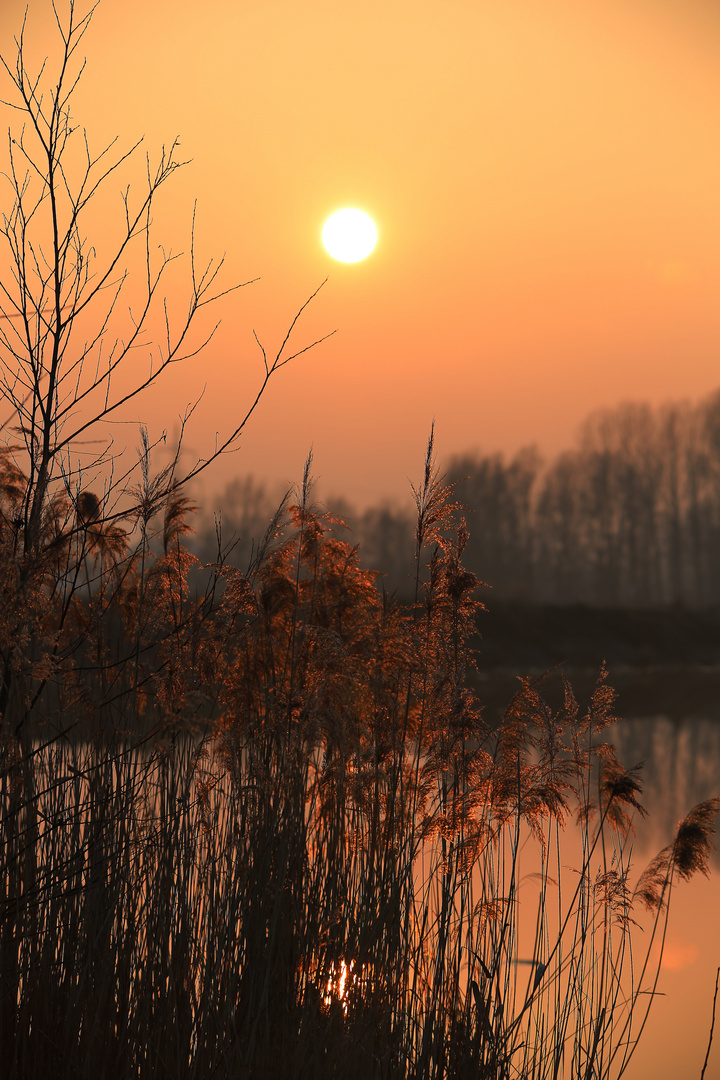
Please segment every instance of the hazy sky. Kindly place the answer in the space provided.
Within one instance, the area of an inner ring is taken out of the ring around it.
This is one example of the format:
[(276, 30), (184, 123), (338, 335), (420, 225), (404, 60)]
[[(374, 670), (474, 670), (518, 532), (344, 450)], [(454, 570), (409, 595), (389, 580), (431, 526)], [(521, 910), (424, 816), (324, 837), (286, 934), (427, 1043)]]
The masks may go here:
[[(360, 503), (407, 490), (407, 477), (417, 478), (432, 417), (442, 456), (470, 448), (514, 450), (534, 441), (548, 454), (571, 443), (577, 423), (594, 407), (631, 399), (695, 398), (720, 386), (720, 137), (720, 6), (713, 0), (466, 0), (343, 3), (338, 0), (218, 0), (206, 8), (180, 0), (102, 0), (86, 40), (88, 71), (75, 99), (75, 115), (96, 147), (118, 134), (122, 145), (143, 134), (150, 153), (177, 135), (191, 164), (176, 177), (156, 215), (157, 241), (179, 250), (187, 247), (193, 200), (197, 198), (200, 255), (226, 255), (226, 284), (261, 277), (217, 309), (224, 322), (211, 345), (136, 412), (158, 432), (206, 385), (187, 444), (200, 454), (235, 421), (261, 375), (253, 328), (270, 352), (277, 348), (296, 310), (325, 278), (329, 279), (295, 334), (297, 348), (337, 327), (338, 334), (279, 375), (236, 454), (208, 483), (219, 488), (232, 470), (290, 482), (298, 478), (311, 443), (323, 494), (341, 492)], [(336, 264), (322, 249), (319, 232), (328, 213), (343, 205), (357, 205), (374, 216), (380, 235), (375, 254), (359, 265)], [(49, 3), (31, 0), (29, 36), (41, 53), (54, 50)], [(0, 41), (7, 54), (25, 2), (4, 0), (0, 12)], [(107, 220), (121, 208), (118, 198), (107, 203)]]

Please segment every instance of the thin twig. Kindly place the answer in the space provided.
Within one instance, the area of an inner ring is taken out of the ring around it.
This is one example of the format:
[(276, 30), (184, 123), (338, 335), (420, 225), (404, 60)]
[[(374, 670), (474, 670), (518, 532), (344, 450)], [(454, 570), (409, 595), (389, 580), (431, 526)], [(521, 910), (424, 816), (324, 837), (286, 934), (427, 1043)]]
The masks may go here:
[(704, 1080), (706, 1070), (710, 1054), (713, 1039), (716, 1014), (716, 1006), (720, 981), (720, 967), (718, 967), (716, 975), (716, 981), (713, 1001), (711, 1025), (710, 1029), (708, 1045), (702, 1070), (700, 1080)]

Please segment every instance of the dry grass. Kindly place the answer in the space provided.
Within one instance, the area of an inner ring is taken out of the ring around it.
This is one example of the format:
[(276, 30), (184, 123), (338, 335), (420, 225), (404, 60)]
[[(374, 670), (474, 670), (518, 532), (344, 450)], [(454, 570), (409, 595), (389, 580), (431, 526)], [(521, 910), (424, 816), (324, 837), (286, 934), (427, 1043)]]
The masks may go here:
[[(586, 707), (580, 708), (568, 683), (561, 709), (547, 706), (538, 680), (522, 682), (497, 730), (485, 727), (481, 706), (466, 684), (477, 580), (461, 566), (467, 532), (435, 470), (431, 443), (417, 500), (416, 602), (405, 608), (381, 592), (335, 524), (311, 505), (309, 466), (296, 502), (282, 511), (245, 573), (219, 559), (206, 595), (193, 600), (187, 587), (186, 504), (168, 504), (154, 548), (149, 527), (157, 508), (150, 505), (138, 549), (92, 516), (80, 553), (89, 588), (67, 605), (62, 587), (74, 554), (27, 581), (38, 599), (5, 623), (5, 653), (17, 673), (7, 709), (0, 784), (0, 866), (0, 1058), (7, 1078), (56, 1077), (459, 1078), (615, 1077), (623, 1074), (651, 1005), (672, 880), (705, 871), (718, 800), (697, 806), (679, 826), (675, 841), (639, 876), (631, 862), (631, 816), (642, 812), (639, 772), (622, 768), (605, 736), (615, 714), (604, 670)], [(27, 644), (21, 660), (12, 660), (7, 634), (24, 620)], [(567, 844), (578, 854), (572, 872), (565, 867)]]

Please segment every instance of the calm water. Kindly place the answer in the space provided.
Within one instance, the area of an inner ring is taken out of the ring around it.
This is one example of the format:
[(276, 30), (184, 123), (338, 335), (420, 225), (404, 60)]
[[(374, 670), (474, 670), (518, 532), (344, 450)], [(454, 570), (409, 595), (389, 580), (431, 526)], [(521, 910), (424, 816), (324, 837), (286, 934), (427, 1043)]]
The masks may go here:
[[(708, 1042), (716, 971), (720, 964), (720, 853), (714, 851), (710, 878), (697, 877), (689, 883), (680, 883), (673, 891), (668, 929), (657, 995), (639, 1046), (625, 1075), (630, 1080), (699, 1080)], [(693, 716), (678, 720), (660, 715), (624, 721), (603, 735), (615, 743), (620, 758), (628, 768), (643, 761), (644, 802), (650, 814), (646, 820), (637, 821), (631, 887), (652, 857), (673, 838), (678, 821), (697, 803), (720, 794), (720, 717)], [(705, 1080), (720, 1078), (720, 1014)], [(580, 865), (572, 852), (572, 838), (568, 835), (568, 865)], [(642, 938), (637, 941), (636, 955), (644, 952)]]
[[(716, 971), (720, 964), (720, 855), (715, 850), (709, 879), (701, 876), (674, 888), (658, 992), (646, 1029), (626, 1076), (631, 1080), (656, 1080), (700, 1077), (709, 1036)], [(635, 863), (638, 873), (658, 850), (671, 841), (678, 822), (694, 804), (720, 794), (720, 720), (695, 716), (678, 721), (662, 716), (626, 721), (614, 729), (613, 738), (620, 758), (627, 767), (643, 761), (645, 804), (650, 813), (647, 821), (638, 825), (635, 846)], [(720, 1020), (719, 1016), (705, 1079), (720, 1077)]]

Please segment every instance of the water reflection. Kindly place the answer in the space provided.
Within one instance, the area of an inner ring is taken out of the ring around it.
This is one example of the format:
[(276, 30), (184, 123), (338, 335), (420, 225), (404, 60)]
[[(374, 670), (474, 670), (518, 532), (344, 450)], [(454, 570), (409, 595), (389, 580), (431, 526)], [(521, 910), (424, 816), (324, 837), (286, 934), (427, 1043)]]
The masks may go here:
[[(695, 804), (720, 794), (720, 721), (690, 717), (680, 722), (661, 716), (649, 718), (629, 720), (615, 726), (610, 737), (615, 745), (620, 759), (627, 768), (643, 761), (642, 778), (645, 804), (650, 813), (647, 823), (638, 828), (639, 838), (646, 843), (668, 842), (678, 823)], [(720, 854), (714, 852), (714, 864), (720, 868)]]
[[(707, 1045), (716, 969), (720, 962), (720, 860), (716, 854), (714, 872), (707, 881), (701, 877), (675, 887), (657, 997), (637, 1052), (626, 1075), (631, 1080), (647, 1080), (668, 1077), (699, 1077)], [(694, 717), (678, 722), (661, 716), (629, 721), (604, 734), (613, 742), (627, 767), (644, 760), (645, 803), (650, 813), (646, 823), (638, 823), (631, 886), (656, 851), (672, 840), (677, 823), (694, 804), (720, 793), (720, 721)], [(331, 967), (319, 989), (322, 995), (320, 1013), (334, 1019), (352, 1016), (353, 1000), (362, 1001), (367, 972), (349, 957)], [(166, 770), (174, 778), (173, 766), (158, 760), (143, 762), (132, 760), (121, 767), (130, 771), (134, 789), (149, 775), (143, 769)], [(520, 993), (536, 979), (542, 962), (523, 949), (517, 955), (523, 967)], [(523, 869), (523, 898), (530, 913), (537, 911), (537, 901), (533, 901), (533, 867), (529, 858)], [(80, 786), (79, 803), (91, 807), (90, 762), (87, 770), (74, 768), (75, 783)], [(176, 882), (179, 903), (188, 890), (198, 887), (191, 859), (185, 882)], [(137, 823), (151, 836), (156, 815), (151, 801), (143, 805), (147, 813)], [(564, 863), (577, 868), (581, 855), (571, 847), (573, 829), (569, 827), (567, 857), (563, 843)], [(65, 775), (66, 768), (60, 755), (55, 772), (48, 772), (48, 793), (61, 791), (52, 781)], [(710, 1058), (707, 1077), (720, 1075), (720, 1036)], [(637, 956), (647, 948), (647, 936), (639, 931)], [(170, 788), (178, 792), (182, 768)], [(193, 917), (203, 921), (207, 914), (201, 907)], [(213, 798), (220, 793), (220, 786), (212, 789)], [(55, 820), (60, 820), (62, 808), (58, 806)], [(183, 807), (190, 801), (179, 797)], [(480, 1016), (481, 1001), (474, 1015)], [(542, 964), (549, 959), (543, 952)]]
[[(709, 1035), (716, 970), (720, 964), (720, 854), (716, 849), (711, 858), (712, 870), (709, 878), (696, 877), (690, 884), (679, 883), (673, 890), (669, 923), (658, 990), (648, 1024), (627, 1075), (630, 1080), (647, 1080), (668, 1077), (700, 1077)], [(631, 766), (643, 760), (644, 802), (650, 814), (645, 822), (637, 822), (634, 863), (639, 871), (659, 849), (671, 841), (678, 823), (694, 805), (720, 794), (720, 720), (692, 716), (679, 721), (661, 716), (629, 720), (615, 726), (610, 736), (624, 765)], [(720, 1038), (712, 1048), (706, 1076), (720, 1076)]]

